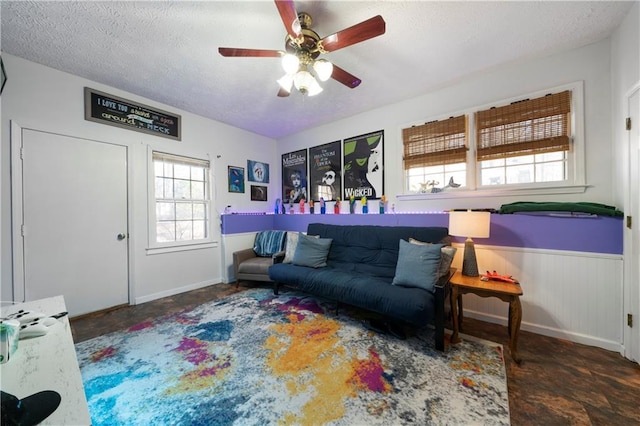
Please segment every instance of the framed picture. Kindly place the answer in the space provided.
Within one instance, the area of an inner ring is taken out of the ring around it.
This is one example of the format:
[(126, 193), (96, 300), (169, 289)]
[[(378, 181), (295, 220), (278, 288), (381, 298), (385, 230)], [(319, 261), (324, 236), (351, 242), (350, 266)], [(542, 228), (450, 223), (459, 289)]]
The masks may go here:
[(267, 201), (267, 189), (269, 189), (265, 186), (255, 185), (251, 185), (250, 189), (251, 193), (251, 201)]
[(358, 200), (364, 196), (370, 199), (379, 199), (384, 193), (384, 170), (383, 166), (384, 152), (384, 130), (375, 132), (343, 140), (343, 147), (344, 163), (343, 167), (344, 199), (349, 199), (352, 195)]
[(314, 147), (309, 148), (309, 176), (310, 200), (319, 201), (321, 197), (326, 201), (335, 201), (338, 197), (342, 197), (342, 160), (341, 141), (337, 141)]
[(297, 151), (288, 153), (282, 155), (282, 201), (289, 204), (292, 195), (292, 202), (296, 203), (303, 199), (307, 200), (307, 149)]
[(244, 171), (243, 167), (228, 166), (228, 191), (234, 193), (245, 193)]
[(265, 183), (269, 183), (269, 164), (261, 162), (251, 160), (247, 160), (247, 167), (248, 181), (254, 182)]

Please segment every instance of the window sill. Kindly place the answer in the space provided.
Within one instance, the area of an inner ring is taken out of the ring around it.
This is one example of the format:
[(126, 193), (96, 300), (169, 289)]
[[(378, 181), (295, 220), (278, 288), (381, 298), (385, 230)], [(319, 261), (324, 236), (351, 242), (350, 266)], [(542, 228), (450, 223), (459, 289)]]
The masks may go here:
[(211, 241), (213, 242), (194, 243), (178, 245), (167, 246), (157, 247), (152, 247), (146, 248), (146, 255), (152, 255), (169, 253), (176, 252), (205, 249), (214, 248), (218, 247), (218, 241)]
[(501, 197), (507, 196), (512, 197), (518, 196), (539, 195), (572, 194), (584, 193), (590, 185), (573, 185), (571, 186), (549, 186), (533, 188), (503, 188), (499, 189), (485, 188), (474, 190), (456, 190), (444, 191), (436, 193), (425, 193), (405, 194), (396, 196), (398, 201), (428, 200), (443, 199), (472, 198)]

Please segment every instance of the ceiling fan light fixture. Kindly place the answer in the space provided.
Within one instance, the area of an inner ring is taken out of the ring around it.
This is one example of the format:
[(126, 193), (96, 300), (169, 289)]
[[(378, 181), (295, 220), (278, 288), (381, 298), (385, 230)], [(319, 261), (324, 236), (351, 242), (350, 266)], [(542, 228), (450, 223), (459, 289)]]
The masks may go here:
[(324, 59), (319, 59), (314, 62), (313, 67), (320, 80), (324, 82), (328, 80), (331, 76), (333, 72), (333, 67), (332, 63)]
[(282, 67), (286, 73), (292, 75), (297, 72), (299, 68), (300, 62), (299, 58), (295, 55), (291, 54), (285, 54), (282, 58)]
[(306, 70), (300, 70), (293, 78), (294, 84), (297, 89), (303, 93), (307, 92), (314, 82), (317, 84), (317, 82), (310, 72)]
[(320, 85), (316, 80), (317, 79), (313, 79), (313, 80), (307, 91), (308, 96), (314, 96), (322, 92), (324, 90), (323, 89)]
[(293, 86), (293, 82), (294, 78), (292, 74), (285, 74), (284, 76), (277, 80), (277, 81), (281, 88), (287, 92), (288, 93), (290, 93)]

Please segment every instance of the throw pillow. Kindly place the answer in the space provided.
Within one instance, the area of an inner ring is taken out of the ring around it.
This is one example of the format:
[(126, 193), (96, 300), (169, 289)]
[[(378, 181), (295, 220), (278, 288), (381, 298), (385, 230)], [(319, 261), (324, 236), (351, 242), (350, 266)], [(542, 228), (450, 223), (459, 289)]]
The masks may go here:
[(253, 249), (257, 256), (262, 257), (268, 257), (282, 250), (286, 235), (286, 231), (274, 230), (270, 230), (268, 231), (260, 231), (256, 237)]
[(438, 279), (437, 273), (441, 257), (441, 252), (442, 244), (436, 244), (424, 245), (412, 244), (404, 240), (400, 240), (399, 245), (399, 253), (393, 285), (409, 287), (415, 287), (424, 289), (428, 291), (433, 291), (434, 286)]
[(332, 241), (330, 238), (319, 238), (305, 235), (300, 233), (298, 237), (298, 242), (292, 262), (294, 265), (305, 266), (316, 268), (327, 266), (326, 261)]
[[(441, 260), (438, 269), (438, 278), (442, 277), (449, 274), (450, 267), (454, 259), (455, 255), (457, 251), (457, 248), (445, 245), (441, 248)], [(411, 238), (410, 237), (409, 242), (413, 244), (424, 245), (428, 245), (433, 244), (424, 242)]]
[[(285, 256), (282, 263), (292, 263), (298, 243), (298, 237), (299, 233), (295, 232), (288, 232), (287, 235), (286, 241)], [(319, 236), (312, 236), (315, 238), (319, 238)]]

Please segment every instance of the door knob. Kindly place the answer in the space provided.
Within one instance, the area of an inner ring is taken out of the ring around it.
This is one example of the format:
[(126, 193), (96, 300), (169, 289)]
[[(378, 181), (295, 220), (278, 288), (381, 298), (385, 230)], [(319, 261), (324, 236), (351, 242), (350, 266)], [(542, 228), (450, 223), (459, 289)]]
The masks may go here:
[(117, 240), (119, 241), (123, 240), (128, 236), (124, 233), (119, 233), (117, 236)]

